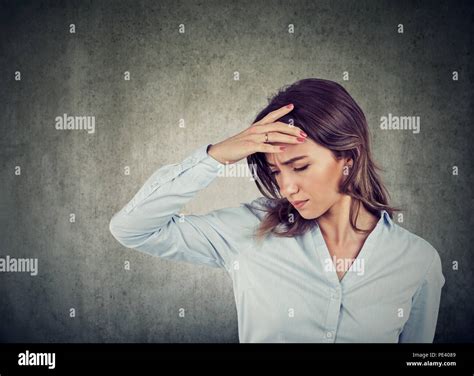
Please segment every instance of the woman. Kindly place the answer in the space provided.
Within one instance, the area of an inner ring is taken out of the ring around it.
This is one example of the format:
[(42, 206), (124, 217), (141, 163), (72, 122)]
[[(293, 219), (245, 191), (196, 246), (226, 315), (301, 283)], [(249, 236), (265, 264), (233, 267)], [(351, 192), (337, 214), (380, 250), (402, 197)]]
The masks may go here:
[[(389, 206), (387, 194), (371, 156), (367, 123), (363, 112), (344, 88), (335, 82), (319, 79), (304, 79), (278, 92), (249, 128), (217, 144), (202, 146), (180, 164), (164, 166), (156, 171), (128, 204), (111, 219), (110, 231), (121, 244), (160, 257), (225, 268), (232, 279), (238, 317), (240, 342), (432, 342), (435, 334), (441, 291), (444, 281), (439, 254), (428, 242), (394, 223), (392, 219), (394, 208)], [(216, 210), (204, 215), (178, 216), (179, 210), (197, 193), (208, 186), (226, 164), (246, 158), (262, 196), (239, 207)]]

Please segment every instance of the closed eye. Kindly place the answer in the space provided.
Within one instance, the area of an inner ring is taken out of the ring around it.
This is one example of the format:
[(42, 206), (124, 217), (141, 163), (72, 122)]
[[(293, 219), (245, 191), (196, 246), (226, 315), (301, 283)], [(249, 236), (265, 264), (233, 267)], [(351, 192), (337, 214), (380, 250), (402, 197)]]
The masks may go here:
[(302, 171), (308, 168), (309, 165), (305, 165), (307, 166), (304, 166), (300, 168), (296, 168), (293, 170), (298, 171)]
[[(305, 165), (307, 166), (304, 166), (300, 168), (295, 168), (294, 171), (302, 171), (308, 168), (309, 166), (310, 165)], [(279, 173), (279, 171), (271, 171), (270, 174), (270, 175), (274, 176), (272, 175), (275, 175)]]

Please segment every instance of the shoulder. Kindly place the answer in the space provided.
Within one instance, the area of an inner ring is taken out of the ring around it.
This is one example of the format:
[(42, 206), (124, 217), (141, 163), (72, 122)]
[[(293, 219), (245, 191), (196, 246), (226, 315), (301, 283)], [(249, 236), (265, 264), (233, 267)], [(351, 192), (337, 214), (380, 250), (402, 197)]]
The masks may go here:
[(391, 243), (394, 247), (393, 249), (399, 252), (399, 256), (403, 257), (407, 268), (413, 268), (426, 279), (436, 278), (444, 281), (442, 274), (442, 265), (440, 256), (438, 251), (430, 242), (418, 235), (394, 223), (393, 223), (390, 233)]
[(393, 226), (393, 235), (396, 241), (402, 243), (406, 247), (406, 251), (411, 253), (412, 256), (416, 256), (423, 259), (433, 259), (438, 253), (434, 246), (429, 242), (420, 236), (394, 223)]

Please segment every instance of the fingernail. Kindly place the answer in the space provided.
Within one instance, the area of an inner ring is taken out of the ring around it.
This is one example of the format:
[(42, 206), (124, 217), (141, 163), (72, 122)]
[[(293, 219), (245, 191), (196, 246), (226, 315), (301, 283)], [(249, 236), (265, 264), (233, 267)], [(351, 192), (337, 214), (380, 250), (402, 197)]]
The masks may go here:
[(287, 148), (284, 146), (280, 146), (280, 150), (284, 150)]
[(307, 134), (302, 131), (300, 131), (300, 135), (303, 137), (307, 137)]
[(306, 141), (305, 140), (305, 138), (301, 137), (297, 137), (297, 141), (302, 142)]
[(289, 104), (285, 107), (289, 108), (293, 108), (293, 104)]

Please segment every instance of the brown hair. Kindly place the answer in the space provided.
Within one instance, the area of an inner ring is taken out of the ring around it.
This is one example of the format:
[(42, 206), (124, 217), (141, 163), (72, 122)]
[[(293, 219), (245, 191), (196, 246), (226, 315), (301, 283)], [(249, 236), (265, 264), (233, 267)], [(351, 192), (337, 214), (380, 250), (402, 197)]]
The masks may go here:
[[(376, 165), (372, 158), (370, 144), (368, 127), (364, 113), (347, 91), (336, 82), (313, 78), (307, 78), (283, 88), (269, 100), (269, 104), (258, 114), (254, 121), (259, 121), (269, 113), (289, 103), (294, 103), (294, 110), (277, 120), (285, 123), (297, 125), (316, 143), (331, 150), (335, 158), (353, 158), (353, 165), (344, 181), (340, 184), (340, 192), (353, 197), (350, 209), (350, 224), (355, 231), (366, 233), (370, 231), (357, 228), (356, 224), (361, 202), (370, 213), (379, 217), (382, 210), (386, 210), (392, 219), (393, 212), (402, 210), (389, 205), (389, 195), (377, 171), (384, 171)], [(303, 234), (316, 225), (316, 221), (303, 219), (286, 198), (281, 197), (276, 180), (271, 174), (264, 153), (258, 152), (247, 157), (247, 162), (258, 189), (268, 199), (262, 209), (267, 212), (255, 234), (260, 239), (271, 233), (280, 237), (291, 237)]]

